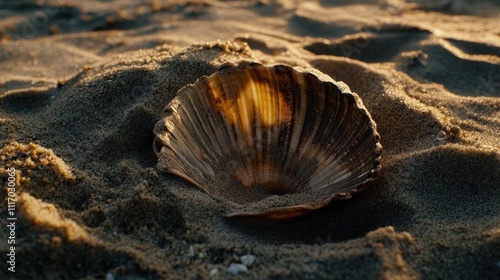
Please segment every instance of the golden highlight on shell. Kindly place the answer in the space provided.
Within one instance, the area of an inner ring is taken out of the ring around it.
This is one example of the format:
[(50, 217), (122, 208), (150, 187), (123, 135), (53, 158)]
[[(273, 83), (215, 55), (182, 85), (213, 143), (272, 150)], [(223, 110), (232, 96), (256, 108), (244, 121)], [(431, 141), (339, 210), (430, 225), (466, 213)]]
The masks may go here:
[(359, 97), (342, 82), (337, 82), (324, 74), (283, 65), (265, 66), (257, 63), (223, 66), (211, 76), (205, 76), (179, 90), (177, 97), (166, 106), (167, 116), (158, 122), (154, 129), (155, 136), (154, 149), (158, 157), (158, 169), (180, 176), (215, 198), (230, 202), (234, 209), (228, 216), (258, 216), (275, 219), (282, 219), (300, 216), (325, 206), (335, 199), (347, 199), (364, 184), (374, 178), (380, 169), (381, 146), (375, 124)]

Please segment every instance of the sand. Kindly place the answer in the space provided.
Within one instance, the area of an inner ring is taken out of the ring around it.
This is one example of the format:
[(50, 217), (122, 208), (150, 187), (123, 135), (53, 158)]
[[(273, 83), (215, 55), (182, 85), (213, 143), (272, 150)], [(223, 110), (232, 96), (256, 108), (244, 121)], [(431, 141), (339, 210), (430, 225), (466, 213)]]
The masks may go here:
[[(0, 210), (0, 279), (500, 279), (500, 6), (497, 1), (402, 1), (394, 0), (352, 1), (43, 1), (5, 1), (0, 4), (0, 168), (3, 204)], [(351, 199), (334, 203), (307, 216), (283, 221), (225, 218), (228, 204), (214, 200), (183, 179), (158, 171), (152, 146), (154, 125), (164, 114), (163, 109), (181, 87), (215, 71), (222, 63), (252, 60), (267, 64), (284, 64), (318, 70), (347, 85), (360, 96), (376, 122), (384, 149), (380, 176)], [(243, 262), (249, 253), (256, 260), (236, 275), (229, 274), (229, 265)], [(15, 184), (13, 216), (8, 215), (9, 179)], [(11, 250), (12, 233), (15, 238), (15, 273), (8, 270)], [(12, 221), (6, 218), (15, 216), (15, 230), (6, 230)]]

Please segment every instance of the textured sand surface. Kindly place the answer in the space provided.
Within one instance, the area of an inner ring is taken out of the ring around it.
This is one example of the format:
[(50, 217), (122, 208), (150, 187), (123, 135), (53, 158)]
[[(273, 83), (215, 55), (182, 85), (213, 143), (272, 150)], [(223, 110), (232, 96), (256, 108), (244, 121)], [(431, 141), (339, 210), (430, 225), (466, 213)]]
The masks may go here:
[[(497, 1), (278, 1), (12, 1), (0, 3), (0, 168), (3, 204), (0, 210), (0, 278), (6, 279), (332, 279), (500, 279), (500, 6)], [(215, 71), (222, 63), (252, 60), (267, 64), (285, 64), (318, 70), (347, 85), (359, 95), (377, 123), (383, 147), (382, 170), (377, 179), (350, 200), (340, 201), (304, 217), (283, 221), (225, 218), (229, 205), (215, 200), (182, 179), (158, 171), (152, 146), (154, 125), (163, 115), (162, 111), (181, 87)], [(16, 274), (7, 271), (8, 235), (7, 187), (10, 167), (16, 168)], [(247, 270), (233, 277), (227, 268), (248, 253), (257, 257)]]

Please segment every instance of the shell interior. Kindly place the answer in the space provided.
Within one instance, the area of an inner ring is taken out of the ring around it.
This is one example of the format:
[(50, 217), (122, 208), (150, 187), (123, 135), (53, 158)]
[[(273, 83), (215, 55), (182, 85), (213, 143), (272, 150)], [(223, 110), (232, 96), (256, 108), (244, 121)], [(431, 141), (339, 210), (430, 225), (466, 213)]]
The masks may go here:
[[(180, 90), (177, 96), (166, 108), (167, 116), (156, 124), (154, 149), (159, 158), (158, 165), (159, 169), (182, 177), (214, 197), (239, 204), (237, 212), (229, 215), (256, 215), (273, 218), (285, 218), (302, 215), (310, 211), (324, 206), (334, 199), (348, 197), (363, 184), (373, 179), (380, 168), (381, 147), (375, 124), (358, 96), (350, 91), (345, 84), (337, 82), (326, 76), (283, 65), (265, 66), (255, 63), (245, 63), (240, 65), (223, 67), (209, 77), (203, 77)], [(272, 198), (278, 202), (260, 206), (256, 202)]]

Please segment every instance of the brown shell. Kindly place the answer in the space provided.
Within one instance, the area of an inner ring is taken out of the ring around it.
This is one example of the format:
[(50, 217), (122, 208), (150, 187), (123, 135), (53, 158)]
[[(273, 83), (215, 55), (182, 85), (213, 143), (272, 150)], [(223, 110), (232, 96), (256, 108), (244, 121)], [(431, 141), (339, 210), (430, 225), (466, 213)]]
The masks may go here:
[(232, 65), (223, 67), (209, 77), (205, 76), (179, 90), (177, 97), (169, 103), (166, 109), (168, 115), (157, 123), (154, 130), (155, 135), (154, 149), (159, 159), (158, 169), (180, 176), (215, 198), (228, 201), (233, 213), (227, 216), (259, 216), (276, 219), (295, 217), (325, 206), (333, 200), (347, 198), (363, 184), (373, 179), (381, 168), (380, 161), (381, 147), (375, 123), (357, 95), (351, 92), (345, 84), (335, 81), (325, 75), (283, 65), (266, 66), (256, 63), (244, 63), (237, 66)]

